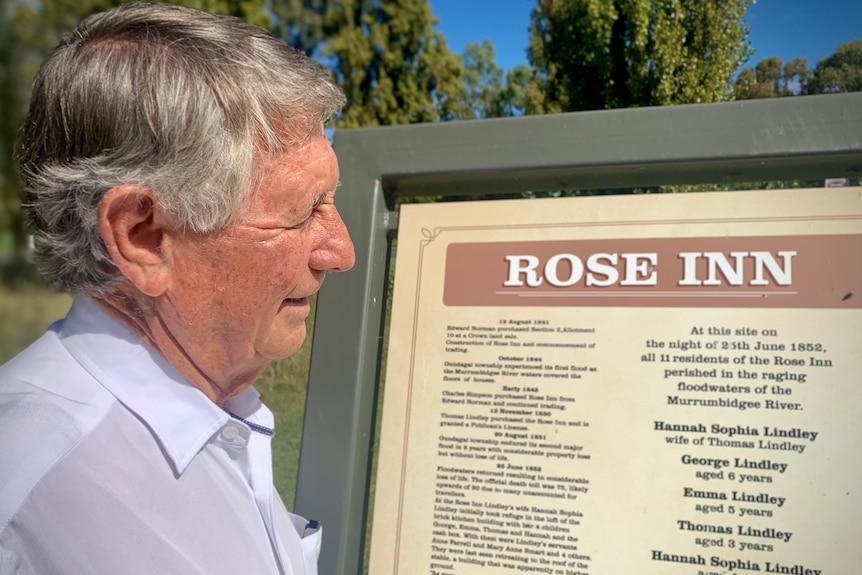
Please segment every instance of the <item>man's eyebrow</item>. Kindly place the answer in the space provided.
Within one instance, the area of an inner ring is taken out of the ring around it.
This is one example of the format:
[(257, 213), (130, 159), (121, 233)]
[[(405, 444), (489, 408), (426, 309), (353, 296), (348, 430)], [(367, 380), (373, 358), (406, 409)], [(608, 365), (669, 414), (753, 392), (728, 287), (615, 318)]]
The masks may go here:
[(320, 199), (315, 201), (315, 205), (319, 205), (320, 202), (324, 200), (328, 197), (334, 197), (338, 188), (342, 185), (341, 180), (338, 180), (335, 185), (335, 186), (320, 195)]

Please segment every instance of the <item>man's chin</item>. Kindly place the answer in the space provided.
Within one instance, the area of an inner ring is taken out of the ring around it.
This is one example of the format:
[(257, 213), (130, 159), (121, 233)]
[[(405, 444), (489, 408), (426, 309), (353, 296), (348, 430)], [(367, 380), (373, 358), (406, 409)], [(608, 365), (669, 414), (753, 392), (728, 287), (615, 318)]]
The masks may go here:
[(266, 350), (262, 355), (271, 361), (276, 361), (288, 358), (299, 352), (306, 338), (306, 331), (304, 322), (301, 328), (293, 328), (290, 333), (285, 333), (281, 338), (275, 334), (270, 340)]

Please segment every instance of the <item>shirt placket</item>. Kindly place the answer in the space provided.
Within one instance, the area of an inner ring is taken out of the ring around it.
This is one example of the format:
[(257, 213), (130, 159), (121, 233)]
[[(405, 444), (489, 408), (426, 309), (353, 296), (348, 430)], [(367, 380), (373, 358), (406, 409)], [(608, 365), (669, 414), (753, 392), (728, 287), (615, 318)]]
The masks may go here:
[(286, 560), (287, 556), (274, 526), (273, 509), (273, 482), (271, 456), (271, 437), (258, 433), (252, 433), (249, 442), (248, 449), (251, 462), (251, 472), (249, 480), (257, 506), (266, 528), (279, 571), (284, 575), (294, 575), (294, 571), (290, 562)]

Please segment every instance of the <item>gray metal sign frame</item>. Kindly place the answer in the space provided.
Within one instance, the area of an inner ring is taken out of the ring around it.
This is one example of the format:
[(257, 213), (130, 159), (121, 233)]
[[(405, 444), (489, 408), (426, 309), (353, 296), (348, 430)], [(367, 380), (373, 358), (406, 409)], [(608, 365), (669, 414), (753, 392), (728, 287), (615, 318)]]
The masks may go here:
[(855, 93), (698, 105), (634, 109), (338, 131), (334, 139), (343, 181), (336, 202), (356, 245), (356, 265), (350, 273), (330, 275), (319, 295), (296, 495), (296, 512), (321, 520), (325, 533), (320, 562), (320, 574), (344, 575), (361, 573), (379, 361), (383, 329), (389, 253), (387, 232), (397, 227), (397, 214), (386, 205), (384, 191), (388, 197), (443, 196), (573, 188), (586, 189), (681, 184), (813, 179), (862, 176), (862, 93)]

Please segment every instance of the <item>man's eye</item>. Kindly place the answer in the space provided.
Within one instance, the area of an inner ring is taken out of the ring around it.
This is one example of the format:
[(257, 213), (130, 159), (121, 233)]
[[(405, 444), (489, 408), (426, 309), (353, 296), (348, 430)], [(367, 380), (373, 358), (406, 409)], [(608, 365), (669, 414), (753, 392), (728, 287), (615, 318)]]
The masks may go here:
[(314, 203), (308, 216), (302, 223), (299, 227), (305, 226), (306, 225), (317, 216), (320, 215), (323, 209), (323, 204), (322, 200)]
[(298, 228), (302, 228), (308, 225), (315, 216), (317, 213), (317, 211), (315, 207), (309, 214), (301, 223), (294, 227)]

